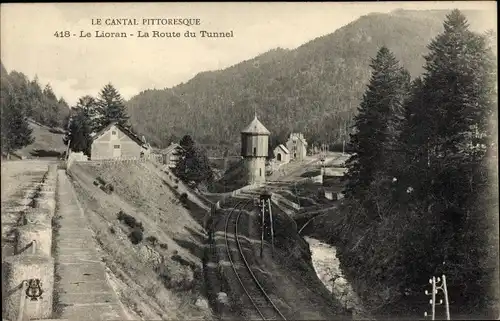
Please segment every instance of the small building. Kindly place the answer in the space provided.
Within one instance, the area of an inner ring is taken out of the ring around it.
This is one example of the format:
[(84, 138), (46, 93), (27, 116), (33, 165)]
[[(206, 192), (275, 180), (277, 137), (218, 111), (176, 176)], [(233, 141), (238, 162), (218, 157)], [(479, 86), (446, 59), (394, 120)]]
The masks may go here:
[(151, 150), (151, 146), (132, 132), (127, 128), (117, 123), (111, 123), (95, 134), (92, 139), (93, 139), (91, 147), (91, 159), (94, 160), (117, 159), (138, 159), (149, 156)]
[(285, 164), (290, 162), (290, 151), (282, 144), (281, 144), (277, 146), (273, 151), (275, 158), (274, 160), (277, 165)]
[(182, 148), (179, 144), (175, 143), (171, 143), (168, 147), (161, 151), (161, 153), (163, 157), (163, 164), (164, 164), (171, 168), (175, 167), (179, 158), (179, 157), (176, 152), (178, 148)]
[(289, 138), (286, 144), (287, 149), (290, 151), (290, 159), (292, 160), (296, 160), (301, 161), (305, 159), (307, 154), (307, 142), (304, 137), (303, 134), (299, 133), (291, 133)]

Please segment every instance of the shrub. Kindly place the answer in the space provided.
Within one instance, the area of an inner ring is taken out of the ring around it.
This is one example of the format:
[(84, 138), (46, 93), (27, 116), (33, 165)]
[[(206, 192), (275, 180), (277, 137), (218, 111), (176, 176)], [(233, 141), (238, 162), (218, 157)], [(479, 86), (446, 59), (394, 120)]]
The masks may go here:
[(168, 249), (168, 245), (164, 243), (161, 243), (159, 244), (160, 248), (165, 249), (165, 250)]
[(174, 189), (178, 189), (178, 185), (174, 185)]
[(108, 184), (107, 186), (110, 192), (113, 192), (114, 190), (114, 186), (112, 184)]
[(117, 218), (131, 228), (135, 228), (137, 224), (137, 223), (136, 219), (132, 216), (120, 210), (118, 214), (117, 213)]
[(96, 179), (97, 181), (98, 182), (103, 185), (106, 185), (106, 183), (101, 177), (97, 177)]
[(175, 181), (175, 183), (179, 183), (179, 179), (177, 178), (173, 181)]
[(109, 227), (109, 230), (111, 234), (115, 234), (116, 232), (114, 228), (115, 227)]
[(155, 236), (149, 236), (146, 238), (146, 242), (147, 241), (153, 245), (154, 247), (157, 244), (158, 240)]
[(142, 230), (138, 228), (134, 228), (128, 237), (133, 244), (139, 244), (143, 239), (143, 234)]
[(100, 183), (96, 180), (92, 183), (96, 186), (100, 185), (98, 184)]
[(187, 204), (188, 197), (187, 192), (186, 194), (185, 192), (181, 194), (179, 200), (180, 198), (180, 200), (183, 204)]

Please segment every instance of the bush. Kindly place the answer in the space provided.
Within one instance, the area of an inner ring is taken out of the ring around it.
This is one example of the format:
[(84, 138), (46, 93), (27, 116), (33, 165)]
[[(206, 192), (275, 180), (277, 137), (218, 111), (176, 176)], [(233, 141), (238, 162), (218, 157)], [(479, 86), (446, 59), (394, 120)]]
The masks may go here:
[(115, 234), (116, 232), (114, 228), (115, 227), (109, 227), (109, 230), (111, 234)]
[(178, 185), (174, 185), (174, 189), (178, 189)]
[(133, 244), (139, 244), (143, 239), (143, 234), (142, 230), (138, 228), (134, 228), (128, 237)]
[(175, 183), (179, 183), (179, 179), (177, 177), (174, 181)]
[(137, 224), (137, 223), (136, 219), (132, 216), (120, 210), (118, 214), (117, 215), (118, 220), (119, 220), (131, 228), (135, 228)]
[(96, 180), (92, 183), (96, 186), (100, 185), (98, 184), (100, 183)]
[(106, 182), (100, 177), (98, 177), (96, 178), (97, 182), (98, 182), (102, 185), (106, 185)]
[(157, 237), (153, 236), (149, 236), (146, 238), (146, 242), (147, 241), (153, 245), (154, 246), (156, 245), (158, 241)]
[(161, 248), (165, 250), (169, 249), (168, 248), (168, 245), (164, 243), (161, 243), (159, 244), (160, 248)]
[(188, 198), (187, 192), (186, 194), (185, 192), (181, 194), (179, 200), (180, 198), (181, 203), (186, 204), (187, 204)]
[(109, 191), (112, 192), (114, 191), (114, 186), (112, 184), (108, 184), (107, 186)]

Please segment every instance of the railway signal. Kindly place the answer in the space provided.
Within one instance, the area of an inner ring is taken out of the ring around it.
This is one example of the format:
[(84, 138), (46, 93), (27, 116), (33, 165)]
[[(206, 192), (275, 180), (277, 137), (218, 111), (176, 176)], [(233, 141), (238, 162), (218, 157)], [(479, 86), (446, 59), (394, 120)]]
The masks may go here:
[(274, 232), (272, 212), (271, 201), (271, 195), (269, 192), (265, 192), (260, 195), (260, 200), (259, 202), (261, 214), (261, 243), (260, 256), (263, 257), (264, 241), (264, 236), (266, 229), (266, 211), (269, 215), (269, 225), (271, 237), (272, 252), (274, 255)]

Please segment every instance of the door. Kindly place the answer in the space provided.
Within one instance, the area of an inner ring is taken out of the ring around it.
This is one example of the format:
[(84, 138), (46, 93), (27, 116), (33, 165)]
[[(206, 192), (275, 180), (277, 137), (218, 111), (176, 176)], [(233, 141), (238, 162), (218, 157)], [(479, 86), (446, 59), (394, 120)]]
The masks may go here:
[(120, 158), (121, 156), (121, 146), (119, 145), (114, 145), (113, 148), (113, 158)]

